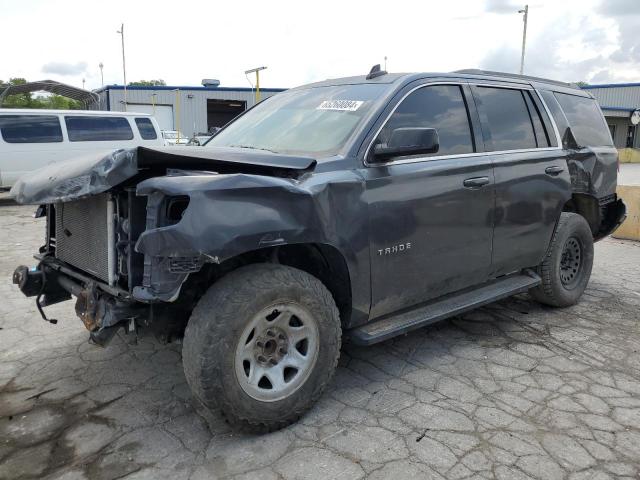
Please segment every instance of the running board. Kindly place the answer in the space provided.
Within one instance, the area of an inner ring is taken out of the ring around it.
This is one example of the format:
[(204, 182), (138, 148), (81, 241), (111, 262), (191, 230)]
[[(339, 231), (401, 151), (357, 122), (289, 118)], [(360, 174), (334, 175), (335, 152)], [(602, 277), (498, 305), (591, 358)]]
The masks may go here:
[(370, 345), (430, 324), (477, 308), (487, 304), (516, 294), (525, 292), (541, 283), (540, 277), (531, 270), (525, 273), (499, 278), (476, 288), (449, 295), (417, 308), (380, 319), (353, 329), (349, 331), (349, 336), (355, 344), (364, 345)]

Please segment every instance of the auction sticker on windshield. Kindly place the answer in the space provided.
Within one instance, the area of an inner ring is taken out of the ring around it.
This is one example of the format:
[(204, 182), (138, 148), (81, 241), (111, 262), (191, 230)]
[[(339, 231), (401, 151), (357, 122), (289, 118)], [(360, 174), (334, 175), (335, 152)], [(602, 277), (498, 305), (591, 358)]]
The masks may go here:
[(345, 100), (331, 100), (327, 101), (323, 101), (317, 108), (319, 110), (326, 110), (349, 111), (355, 111), (364, 103), (363, 101)]

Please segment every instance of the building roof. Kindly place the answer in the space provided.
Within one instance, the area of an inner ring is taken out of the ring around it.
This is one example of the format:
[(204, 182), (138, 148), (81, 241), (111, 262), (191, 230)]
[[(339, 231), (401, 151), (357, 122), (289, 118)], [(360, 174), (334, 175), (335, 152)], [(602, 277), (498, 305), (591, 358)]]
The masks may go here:
[(30, 82), (18, 85), (6, 84), (0, 85), (0, 106), (5, 97), (10, 95), (40, 91), (45, 91), (83, 102), (87, 105), (99, 101), (99, 97), (96, 93), (70, 85), (51, 80), (40, 80), (42, 81)]
[[(223, 87), (187, 86), (178, 86), (158, 85), (152, 86), (128, 85), (126, 90), (145, 90), (149, 91), (154, 90), (158, 91), (163, 90), (167, 90), (171, 91), (175, 90), (188, 91), (223, 91), (246, 92), (251, 92), (255, 91), (255, 88), (243, 87)], [(124, 90), (124, 85), (107, 85), (93, 91), (97, 94), (109, 90)], [(287, 89), (282, 88), (260, 88), (260, 91), (266, 93), (270, 92), (277, 93)]]
[(119, 111), (89, 110), (80, 110), (36, 109), (14, 108), (0, 108), (0, 114), (7, 115), (5, 114), (34, 115), (76, 115), (107, 116), (126, 116), (147, 117), (151, 117), (152, 115), (148, 113), (129, 112)]
[(600, 84), (586, 85), (581, 87), (581, 88), (586, 90), (593, 89), (610, 88), (633, 87), (640, 87), (640, 83), (619, 83), (617, 84)]

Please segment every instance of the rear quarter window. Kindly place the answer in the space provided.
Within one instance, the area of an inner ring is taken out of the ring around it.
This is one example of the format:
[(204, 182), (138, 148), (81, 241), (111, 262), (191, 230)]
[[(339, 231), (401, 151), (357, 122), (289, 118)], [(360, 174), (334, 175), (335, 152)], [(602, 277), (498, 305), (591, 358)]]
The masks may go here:
[(128, 120), (124, 117), (76, 116), (65, 116), (65, 121), (67, 128), (70, 142), (95, 141), (115, 141), (132, 140), (134, 136)]
[(554, 94), (565, 114), (578, 145), (583, 146), (613, 146), (612, 139), (600, 109), (595, 100), (591, 98), (554, 92)]
[(150, 119), (143, 117), (135, 118), (136, 124), (142, 139), (147, 140), (152, 140), (157, 139), (157, 134), (155, 129)]
[(60, 122), (58, 116), (26, 115), (0, 115), (0, 134), (6, 143), (49, 143), (62, 142), (63, 140)]

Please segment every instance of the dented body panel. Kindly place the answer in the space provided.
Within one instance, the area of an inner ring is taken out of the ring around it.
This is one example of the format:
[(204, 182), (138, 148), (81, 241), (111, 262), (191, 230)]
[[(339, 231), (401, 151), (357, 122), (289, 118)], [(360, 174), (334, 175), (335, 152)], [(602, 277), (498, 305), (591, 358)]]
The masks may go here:
[(616, 194), (618, 163), (618, 151), (613, 147), (584, 147), (580, 149), (571, 151), (567, 156), (567, 162), (571, 178), (571, 189), (573, 193), (592, 195), (597, 198), (602, 198)]
[(136, 177), (141, 179), (161, 173), (165, 174), (167, 169), (200, 169), (214, 171), (243, 171), (261, 174), (265, 173), (295, 176), (314, 167), (316, 163), (315, 159), (285, 155), (275, 155), (262, 152), (220, 148), (198, 149), (187, 147), (163, 147), (153, 148), (139, 147), (134, 149), (118, 150), (106, 154), (96, 153), (85, 155), (65, 161), (51, 164), (28, 174), (19, 179), (11, 190), (12, 195), (19, 204), (46, 204), (76, 200), (92, 195), (97, 195)]
[[(295, 179), (244, 174), (204, 175), (150, 178), (137, 186), (137, 194), (148, 198), (185, 195), (191, 199), (180, 221), (174, 225), (148, 229), (141, 235), (136, 244), (136, 251), (153, 258), (179, 257), (201, 257), (204, 262), (220, 263), (247, 252), (274, 246), (312, 243), (333, 246), (343, 255), (349, 269), (354, 310), (366, 316), (368, 312), (369, 292), (369, 251), (367, 225), (367, 206), (363, 199), (364, 185), (362, 178), (352, 171), (339, 173), (331, 172)], [(133, 292), (142, 299), (156, 299), (157, 293), (152, 288)], [(177, 286), (182, 280), (181, 276), (175, 279)]]

